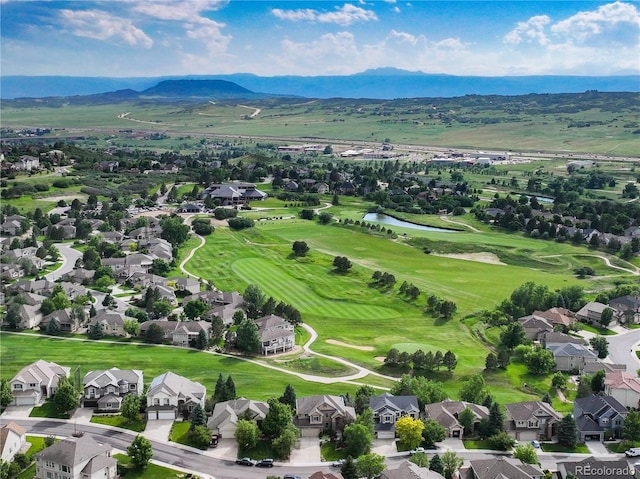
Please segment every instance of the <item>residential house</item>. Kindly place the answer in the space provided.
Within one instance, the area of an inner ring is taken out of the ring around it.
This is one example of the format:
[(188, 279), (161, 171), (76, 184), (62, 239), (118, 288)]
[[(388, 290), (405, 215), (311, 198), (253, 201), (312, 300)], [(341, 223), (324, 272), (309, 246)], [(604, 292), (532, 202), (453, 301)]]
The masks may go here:
[(26, 429), (19, 425), (13, 422), (9, 422), (0, 428), (0, 460), (3, 462), (11, 462), (16, 454), (26, 447)]
[(605, 381), (605, 389), (603, 393), (616, 399), (619, 403), (628, 408), (632, 408), (636, 409), (640, 408), (640, 378), (636, 375), (628, 373), (625, 371), (606, 372)]
[(58, 310), (53, 312), (43, 317), (41, 323), (46, 327), (53, 321), (57, 323), (59, 331), (63, 333), (73, 333), (77, 331), (80, 324), (77, 318), (70, 307), (66, 309)]
[(295, 181), (291, 180), (284, 186), (284, 190), (288, 192), (296, 192), (298, 191), (300, 187), (298, 183)]
[(171, 279), (175, 285), (175, 290), (183, 293), (187, 292), (192, 295), (200, 292), (200, 282), (196, 280), (191, 278), (178, 277), (176, 278), (171, 278)]
[(261, 354), (266, 355), (291, 350), (295, 345), (295, 334), (293, 325), (281, 317), (274, 315), (269, 315), (264, 317), (256, 319), (255, 322), (258, 327), (258, 332), (260, 336), (261, 344)]
[(489, 411), (487, 407), (463, 401), (458, 401), (446, 400), (444, 401), (425, 405), (425, 413), (428, 418), (436, 420), (445, 430), (447, 437), (462, 438), (464, 435), (464, 428), (459, 421), (460, 414), (463, 410), (468, 409), (473, 413), (474, 419), (473, 427), (475, 432), (483, 419), (488, 419), (489, 415)]
[(375, 425), (376, 438), (395, 438), (395, 424), (397, 420), (404, 416), (408, 416), (414, 419), (419, 419), (420, 410), (416, 396), (395, 396), (388, 393), (383, 393), (382, 395), (370, 397), (370, 406), (373, 412)]
[(7, 286), (6, 290), (11, 293), (15, 292), (19, 292), (34, 293), (42, 295), (49, 296), (53, 290), (56, 284), (52, 281), (45, 278), (46, 279), (34, 280), (23, 280), (8, 286)]
[(218, 305), (205, 313), (203, 319), (210, 321), (215, 317), (218, 317), (222, 319), (224, 325), (227, 326), (233, 324), (233, 319), (235, 312), (242, 309), (231, 305)]
[(48, 362), (41, 359), (25, 367), (10, 381), (10, 385), (13, 396), (13, 400), (11, 405), (20, 406), (36, 406), (46, 399), (52, 398), (58, 386), (60, 377), (69, 377), (71, 368), (62, 366), (52, 362)]
[(475, 460), (470, 461), (469, 466), (460, 470), (460, 479), (545, 479), (545, 474), (541, 469), (534, 465), (526, 464), (518, 460), (510, 458), (500, 457), (498, 458)]
[(238, 420), (243, 418), (255, 420), (259, 425), (269, 411), (269, 406), (268, 402), (249, 400), (251, 399), (240, 398), (215, 404), (213, 412), (208, 421), (207, 426), (212, 432), (220, 437), (229, 438), (233, 438), (236, 430)]
[(204, 408), (206, 397), (206, 388), (201, 384), (170, 372), (167, 372), (153, 379), (147, 392), (147, 420), (174, 420), (180, 414), (186, 414), (190, 413), (193, 407), (198, 404)]
[[(160, 285), (153, 286), (157, 291), (159, 295), (158, 299), (166, 301), (170, 303), (171, 305), (176, 306), (178, 304), (174, 289), (168, 286)], [(143, 292), (143, 298), (146, 293), (147, 292)]]
[(135, 273), (138, 272), (148, 273), (153, 263), (153, 258), (148, 255), (139, 253), (135, 253), (121, 258), (107, 258), (102, 260), (102, 266), (108, 266), (113, 270), (115, 278), (128, 278)]
[(21, 234), (23, 230), (23, 220), (10, 219), (6, 218), (4, 222), (0, 226), (0, 233), (9, 236), (17, 236)]
[(37, 327), (41, 325), (43, 319), (43, 315), (40, 311), (40, 304), (36, 305), (24, 304), (20, 304), (18, 307), (18, 313), (21, 319), (18, 325), (19, 329), (32, 329)]
[(125, 316), (119, 312), (106, 309), (102, 309), (97, 312), (95, 316), (89, 320), (89, 327), (99, 323), (102, 325), (103, 331), (106, 336), (126, 336), (127, 334), (124, 329)]
[(140, 325), (140, 335), (144, 336), (151, 325), (154, 324), (160, 327), (164, 333), (164, 339), (172, 342), (173, 344), (181, 346), (189, 346), (191, 341), (197, 338), (202, 329), (209, 338), (211, 333), (211, 324), (205, 321), (186, 321), (182, 322), (163, 320), (151, 320), (145, 322)]
[(379, 477), (379, 479), (445, 479), (442, 475), (425, 467), (420, 467), (413, 463), (405, 459), (397, 468), (393, 469), (387, 468)]
[(55, 443), (49, 447), (36, 454), (36, 479), (51, 479), (56, 478), (63, 479), (115, 479), (119, 477), (117, 473), (117, 461), (111, 455), (112, 447), (108, 445), (99, 443), (89, 435), (81, 438), (67, 438)]
[(609, 459), (597, 458), (592, 456), (578, 461), (562, 462), (557, 463), (558, 479), (568, 479), (572, 474), (575, 479), (631, 479), (639, 477), (634, 474), (634, 467), (630, 466), (626, 459)]
[(17, 280), (25, 276), (25, 272), (24, 268), (20, 265), (16, 264), (2, 264), (0, 268), (0, 278), (4, 281), (8, 282), (12, 281)]
[(556, 364), (556, 370), (566, 372), (578, 371), (580, 373), (583, 371), (586, 365), (591, 362), (598, 362), (597, 356), (594, 352), (579, 344), (568, 343), (560, 345), (554, 345), (546, 348), (552, 351)]
[(532, 315), (534, 314), (518, 318), (518, 322), (522, 325), (525, 332), (525, 336), (532, 341), (539, 340), (542, 335), (548, 332), (553, 332), (553, 326), (547, 319)]
[(573, 312), (565, 308), (558, 307), (554, 307), (544, 311), (539, 311), (537, 310), (533, 312), (533, 316), (543, 318), (550, 322), (554, 328), (561, 328), (566, 331), (576, 322), (575, 316)]
[(626, 364), (619, 364), (600, 361), (594, 362), (587, 363), (582, 371), (582, 375), (586, 375), (595, 374), (596, 372), (603, 371), (606, 373), (620, 371), (626, 371)]
[(356, 416), (353, 406), (346, 406), (343, 397), (332, 395), (317, 395), (298, 398), (296, 401), (296, 414), (293, 421), (295, 426), (299, 428), (302, 437), (318, 437), (321, 432), (330, 430), (341, 433), (345, 426), (355, 420)]
[(240, 293), (236, 292), (206, 291), (200, 291), (184, 298), (183, 303), (195, 300), (201, 300), (210, 307), (213, 307), (221, 305), (230, 305), (237, 309), (241, 308), (244, 303), (244, 299)]
[(621, 436), (625, 418), (628, 412), (625, 406), (616, 399), (611, 396), (601, 396), (592, 395), (580, 398), (577, 398), (574, 402), (573, 414), (578, 428), (580, 442), (587, 440), (597, 440), (602, 441), (611, 437), (620, 438)]
[(337, 475), (332, 473), (319, 471), (315, 472), (309, 476), (309, 479), (342, 479), (342, 475)]
[(618, 313), (618, 321), (629, 324), (635, 324), (640, 323), (640, 295), (631, 296), (633, 295), (627, 295), (610, 300), (608, 304), (610, 308), (615, 309)]
[(506, 410), (505, 429), (510, 436), (519, 441), (544, 440), (553, 440), (557, 437), (558, 426), (562, 418), (562, 416), (554, 410), (552, 406), (544, 402), (538, 401), (528, 401), (526, 402), (510, 403), (505, 405)]
[(161, 285), (164, 286), (168, 286), (168, 279), (164, 277), (150, 273), (138, 272), (134, 272), (128, 279), (127, 277), (126, 283), (130, 285), (134, 288), (136, 287), (145, 288), (157, 286)]
[(328, 184), (324, 182), (320, 182), (315, 184), (311, 187), (311, 191), (320, 194), (327, 194), (330, 190), (330, 188)]
[(161, 238), (155, 238), (145, 242), (141, 242), (140, 245), (147, 250), (149, 255), (156, 258), (169, 262), (173, 261), (173, 247), (168, 241)]
[(558, 332), (547, 332), (542, 335), (540, 339), (542, 346), (546, 349), (551, 349), (568, 343), (572, 344), (585, 345), (586, 341), (581, 337), (572, 336), (564, 333)]
[(142, 395), (143, 391), (143, 372), (140, 370), (121, 370), (115, 367), (108, 370), (101, 370), (91, 371), (86, 374), (83, 380), (83, 406), (95, 408), (97, 411), (110, 412), (116, 412), (120, 410), (121, 404), (123, 399), (127, 394)]
[(31, 171), (40, 168), (40, 158), (28, 155), (22, 155), (18, 161), (16, 161), (13, 165), (15, 169), (25, 171)]
[[(590, 324), (598, 324), (600, 321), (602, 312), (606, 309), (611, 307), (607, 305), (602, 303), (596, 302), (589, 302), (584, 306), (577, 312), (575, 314), (576, 318), (582, 321), (586, 322)], [(614, 317), (616, 311), (614, 309)]]

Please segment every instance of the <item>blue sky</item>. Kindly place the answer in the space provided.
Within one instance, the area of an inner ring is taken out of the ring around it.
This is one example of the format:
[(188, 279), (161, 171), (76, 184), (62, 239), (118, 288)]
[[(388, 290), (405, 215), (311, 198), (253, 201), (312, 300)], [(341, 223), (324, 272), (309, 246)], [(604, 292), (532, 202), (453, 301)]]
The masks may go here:
[(603, 76), (640, 73), (640, 12), (638, 2), (544, 1), (375, 1), (163, 0), (42, 1), (0, 0), (1, 39), (0, 48), (2, 75), (55, 75), (123, 77), (198, 74), (253, 73), (260, 75), (346, 75), (384, 66), (422, 72), (485, 76), (562, 74)]

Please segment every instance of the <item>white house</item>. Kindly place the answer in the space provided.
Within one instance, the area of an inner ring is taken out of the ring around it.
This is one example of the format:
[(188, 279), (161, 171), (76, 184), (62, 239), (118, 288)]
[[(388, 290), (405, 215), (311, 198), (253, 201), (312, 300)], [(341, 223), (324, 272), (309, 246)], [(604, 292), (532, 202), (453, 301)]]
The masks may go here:
[(48, 362), (44, 360), (39, 360), (24, 368), (10, 381), (10, 385), (14, 398), (11, 405), (22, 406), (34, 406), (39, 404), (46, 399), (51, 398), (55, 392), (58, 386), (60, 377), (69, 377), (71, 368), (62, 366), (52, 362)]
[(640, 378), (625, 371), (614, 371), (606, 373), (605, 382), (605, 394), (613, 397), (624, 406), (628, 408), (640, 408)]
[(26, 429), (13, 422), (9, 422), (0, 429), (0, 459), (4, 462), (8, 462), (12, 461), (14, 457), (26, 444)]

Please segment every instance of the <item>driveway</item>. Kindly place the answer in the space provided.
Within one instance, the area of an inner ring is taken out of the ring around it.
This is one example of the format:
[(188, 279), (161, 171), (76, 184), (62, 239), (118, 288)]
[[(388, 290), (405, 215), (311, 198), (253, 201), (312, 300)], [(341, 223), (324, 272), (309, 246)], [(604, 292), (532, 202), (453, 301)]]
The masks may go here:
[(2, 418), (27, 418), (30, 416), (33, 406), (8, 406), (2, 414)]
[(373, 452), (385, 456), (397, 455), (398, 451), (397, 452), (396, 441), (395, 439), (374, 439), (374, 441), (371, 450)]
[(458, 452), (465, 451), (465, 448), (462, 439), (449, 437), (446, 437), (445, 440), (437, 444), (438, 451), (451, 451)]
[(293, 449), (290, 458), (290, 463), (294, 464), (321, 463), (320, 443), (318, 437), (301, 437), (299, 440), (299, 446)]
[(86, 424), (91, 422), (91, 418), (93, 414), (93, 409), (89, 408), (79, 407), (75, 411), (71, 418), (71, 422), (72, 421), (79, 424)]
[(596, 457), (606, 457), (612, 455), (606, 448), (604, 444), (598, 441), (585, 441), (585, 444), (588, 448), (591, 454)]
[(148, 438), (158, 441), (164, 442), (168, 442), (171, 429), (174, 421), (172, 420), (149, 420), (147, 424), (143, 435)]

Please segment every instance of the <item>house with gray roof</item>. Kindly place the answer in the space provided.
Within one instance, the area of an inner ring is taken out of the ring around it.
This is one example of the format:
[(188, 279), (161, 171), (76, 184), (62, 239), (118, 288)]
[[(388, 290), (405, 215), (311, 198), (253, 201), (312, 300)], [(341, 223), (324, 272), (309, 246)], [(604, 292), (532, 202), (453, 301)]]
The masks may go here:
[(567, 343), (546, 348), (552, 351), (556, 364), (556, 370), (566, 372), (577, 371), (581, 373), (584, 369), (586, 364), (593, 362), (599, 362), (596, 354), (585, 346), (578, 344)]
[(596, 439), (602, 441), (611, 437), (617, 438), (621, 437), (625, 418), (628, 412), (625, 406), (616, 399), (611, 396), (601, 396), (591, 395), (581, 398), (577, 398), (574, 402), (573, 414), (575, 419), (579, 434), (579, 441), (592, 440)]
[(164, 333), (164, 339), (171, 341), (173, 344), (188, 347), (191, 341), (197, 338), (202, 329), (209, 339), (211, 332), (211, 323), (204, 321), (183, 321), (183, 322), (163, 320), (151, 320), (145, 322), (140, 325), (140, 335), (144, 336), (151, 325), (154, 324), (160, 327)]
[(154, 378), (151, 383), (147, 392), (147, 420), (161, 420), (166, 419), (173, 420), (177, 418), (179, 414), (188, 415), (197, 403), (204, 408), (206, 397), (206, 388), (201, 384), (170, 372), (167, 372)]
[(473, 413), (474, 419), (474, 432), (478, 428), (481, 421), (489, 418), (489, 411), (487, 407), (463, 401), (458, 401), (446, 400), (444, 401), (425, 405), (425, 413), (428, 418), (436, 420), (445, 430), (447, 437), (462, 438), (464, 435), (464, 428), (459, 421), (459, 416), (463, 410), (468, 409)]
[(531, 340), (539, 340), (544, 333), (553, 331), (553, 325), (546, 319), (532, 314), (518, 318), (518, 322), (522, 325), (525, 332), (526, 337)]
[(545, 349), (550, 349), (569, 343), (574, 344), (585, 345), (586, 343), (585, 339), (581, 337), (574, 336), (567, 334), (559, 332), (546, 332), (540, 337), (540, 341), (542, 345)]
[(77, 331), (79, 327), (79, 322), (71, 308), (67, 308), (65, 309), (55, 311), (43, 317), (41, 323), (45, 328), (49, 325), (51, 321), (57, 323), (59, 331), (65, 333), (72, 333)]
[(175, 286), (175, 290), (183, 293), (186, 292), (193, 294), (200, 292), (200, 282), (192, 278), (177, 277), (169, 279), (174, 282)]
[(611, 459), (597, 458), (593, 456), (577, 461), (557, 462), (558, 479), (567, 479), (571, 474), (577, 479), (633, 479), (637, 477), (632, 466), (631, 467), (626, 459)]
[(281, 317), (274, 315), (269, 315), (255, 320), (260, 338), (261, 342), (261, 354), (266, 355), (273, 353), (284, 352), (292, 349), (295, 345), (295, 334), (293, 325)]
[(239, 419), (247, 419), (254, 420), (259, 425), (269, 411), (269, 403), (262, 401), (256, 401), (243, 398), (216, 403), (213, 412), (207, 423), (207, 427), (212, 431), (212, 433), (224, 438), (233, 438), (237, 427), (237, 423)]
[(618, 312), (618, 321), (629, 324), (636, 324), (640, 323), (640, 295), (626, 295), (610, 300), (608, 304), (610, 307)]
[(201, 195), (202, 200), (208, 197), (217, 201), (223, 206), (233, 206), (242, 204), (249, 201), (263, 201), (267, 196), (267, 194), (257, 189), (255, 184), (247, 183), (233, 183), (229, 184), (212, 184), (204, 190)]
[(112, 447), (108, 445), (99, 443), (89, 435), (81, 438), (67, 438), (55, 443), (49, 447), (36, 454), (36, 479), (66, 478), (71, 479), (115, 479), (119, 477), (117, 473), (117, 461), (111, 455)]
[(559, 424), (562, 418), (560, 414), (555, 411), (551, 405), (540, 401), (526, 401), (506, 404), (505, 431), (513, 438), (520, 441), (543, 440), (547, 441), (554, 440), (557, 436)]
[[(587, 323), (592, 324), (599, 324), (602, 314), (605, 309), (610, 308), (609, 305), (598, 302), (589, 302), (578, 311), (575, 314), (576, 318)], [(614, 319), (616, 312), (614, 309)]]
[(88, 372), (83, 379), (83, 406), (95, 408), (97, 411), (110, 412), (115, 412), (119, 411), (123, 398), (128, 394), (141, 395), (143, 391), (143, 372), (140, 370), (122, 370), (115, 367), (108, 370), (97, 370)]
[(20, 406), (33, 406), (38, 405), (46, 399), (52, 398), (59, 384), (60, 377), (69, 377), (71, 368), (62, 366), (52, 362), (48, 362), (41, 359), (27, 366), (18, 372), (10, 382), (13, 399), (11, 405)]
[(107, 309), (102, 309), (97, 311), (96, 315), (89, 320), (89, 327), (99, 323), (102, 325), (103, 333), (107, 336), (126, 336), (127, 334), (124, 330), (125, 315), (119, 312)]
[(420, 411), (416, 395), (400, 396), (395, 396), (389, 393), (383, 393), (382, 395), (370, 397), (370, 406), (373, 412), (375, 433), (377, 438), (395, 438), (395, 424), (397, 420), (404, 416), (408, 416), (414, 419), (419, 419)]
[(331, 430), (341, 433), (345, 426), (356, 419), (355, 409), (351, 406), (346, 406), (343, 397), (332, 395), (316, 395), (297, 398), (296, 403), (296, 414), (293, 419), (294, 425), (299, 428), (302, 437), (318, 437), (321, 432)]
[(523, 463), (519, 460), (502, 457), (496, 458), (470, 461), (468, 468), (464, 468), (460, 470), (460, 479), (545, 479), (545, 474), (539, 467), (532, 465)]

